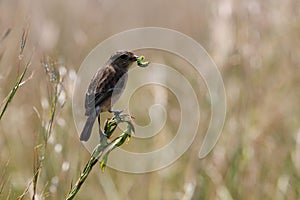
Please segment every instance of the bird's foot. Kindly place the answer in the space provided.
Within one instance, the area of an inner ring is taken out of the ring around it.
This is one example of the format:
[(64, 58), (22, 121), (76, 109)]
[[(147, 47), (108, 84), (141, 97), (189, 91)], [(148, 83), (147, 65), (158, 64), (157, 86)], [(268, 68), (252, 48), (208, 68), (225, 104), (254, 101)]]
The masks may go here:
[(118, 116), (124, 111), (122, 110), (109, 110), (108, 112), (112, 113), (116, 116)]

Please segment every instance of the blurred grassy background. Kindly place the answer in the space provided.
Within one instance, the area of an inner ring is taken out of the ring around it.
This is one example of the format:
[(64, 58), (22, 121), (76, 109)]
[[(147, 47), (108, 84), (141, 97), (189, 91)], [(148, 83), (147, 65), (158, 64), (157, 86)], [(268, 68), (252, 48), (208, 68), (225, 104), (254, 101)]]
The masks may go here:
[[(183, 156), (172, 165), (160, 171), (139, 175), (123, 173), (107, 168), (104, 174), (95, 168), (80, 191), (77, 199), (300, 199), (300, 131), (299, 127), (300, 115), (299, 65), (300, 61), (300, 1), (294, 0), (276, 1), (218, 0), (209, 1), (199, 0), (181, 1), (177, 0), (155, 1), (120, 0), (108, 1), (74, 1), (0, 0), (0, 34), (11, 28), (11, 32), (0, 44), (0, 101), (5, 99), (23, 68), (18, 69), (18, 57), (22, 31), (28, 27), (29, 34), (23, 59), (25, 63), (33, 51), (32, 63), (25, 79), (33, 72), (33, 77), (20, 88), (0, 122), (0, 199), (15, 199), (23, 193), (33, 176), (34, 148), (39, 142), (42, 127), (49, 119), (49, 99), (51, 87), (40, 62), (45, 55), (54, 58), (58, 69), (64, 75), (64, 94), (60, 97), (54, 123), (37, 187), (38, 199), (63, 199), (78, 176), (88, 158), (89, 154), (79, 141), (73, 120), (71, 104), (72, 90), (76, 71), (87, 54), (101, 41), (116, 33), (132, 28), (148, 26), (158, 26), (174, 29), (190, 36), (203, 45), (215, 61), (221, 72), (225, 83), (227, 98), (227, 118), (221, 137), (213, 151), (203, 160), (196, 159), (201, 142), (209, 121), (210, 105), (207, 101), (205, 85), (202, 80), (194, 80), (204, 93), (198, 95), (202, 118), (198, 135), (193, 144)], [(138, 124), (147, 122), (147, 116), (137, 114)], [(33, 191), (31, 187), (24, 199), (30, 199)], [(133, 104), (137, 112), (145, 107)], [(133, 139), (127, 146), (135, 145)], [(175, 100), (170, 105), (178, 106)], [(151, 92), (155, 89), (144, 88)], [(175, 124), (170, 130), (177, 129)]]

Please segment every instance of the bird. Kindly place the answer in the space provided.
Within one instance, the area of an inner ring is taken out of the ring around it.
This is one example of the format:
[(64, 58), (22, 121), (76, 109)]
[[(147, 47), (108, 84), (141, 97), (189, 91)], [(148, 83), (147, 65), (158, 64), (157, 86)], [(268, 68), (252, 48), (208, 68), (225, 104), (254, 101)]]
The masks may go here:
[(87, 118), (83, 129), (80, 136), (80, 141), (88, 141), (91, 135), (92, 129), (95, 121), (98, 116), (98, 119), (100, 138), (103, 133), (100, 127), (100, 113), (108, 111), (109, 112), (118, 113), (118, 111), (111, 110), (116, 101), (119, 99), (126, 86), (128, 75), (128, 68), (140, 57), (131, 52), (123, 50), (115, 52), (108, 60), (104, 67), (100, 67), (94, 75), (91, 80), (86, 93), (85, 98), (85, 115)]

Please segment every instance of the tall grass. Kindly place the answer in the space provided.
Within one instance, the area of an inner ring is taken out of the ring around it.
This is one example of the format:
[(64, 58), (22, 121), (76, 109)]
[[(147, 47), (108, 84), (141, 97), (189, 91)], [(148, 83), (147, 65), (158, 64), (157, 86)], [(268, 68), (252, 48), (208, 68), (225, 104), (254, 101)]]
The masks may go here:
[[(65, 199), (71, 183), (75, 183), (90, 156), (79, 140), (72, 112), (72, 93), (77, 70), (88, 53), (99, 43), (113, 34), (130, 28), (148, 26), (158, 26), (174, 29), (190, 36), (203, 45), (217, 64), (225, 83), (227, 98), (227, 119), (219, 141), (213, 151), (203, 160), (198, 159), (199, 148), (208, 125), (211, 113), (209, 95), (204, 80), (196, 76), (191, 66), (179, 58), (175, 61), (162, 52), (150, 52), (148, 55), (162, 63), (173, 67), (185, 75), (197, 92), (201, 113), (200, 127), (193, 143), (186, 153), (170, 166), (155, 172), (143, 174), (127, 174), (106, 167), (105, 173), (101, 173), (101, 167), (95, 165), (75, 198), (82, 199), (146, 199), (292, 199), (300, 199), (300, 135), (299, 128), (300, 114), (299, 65), (300, 23), (299, 0), (275, 1), (232, 1), (228, 0), (216, 1), (190, 1), (168, 0), (160, 2), (146, 1), (49, 1), (40, 1), (34, 0), (29, 3), (25, 1), (0, 1), (0, 97), (1, 101), (0, 116), (0, 199)], [(163, 88), (146, 86), (137, 91), (130, 101), (130, 111), (136, 118), (135, 122), (140, 125), (149, 124), (148, 108), (157, 101), (163, 90), (167, 104), (166, 110), (167, 124), (158, 134), (145, 140), (133, 138), (131, 143), (123, 148), (129, 151), (152, 151), (169, 143), (177, 129), (179, 104), (173, 94)], [(57, 74), (63, 66), (65, 70), (65, 77), (57, 76), (57, 83), (48, 76), (52, 73)], [(49, 75), (45, 74), (45, 65), (56, 68)], [(30, 21), (30, 27), (23, 29), (26, 20)], [(61, 97), (65, 95), (65, 104), (61, 104)], [(154, 75), (143, 73), (142, 77)], [(105, 113), (103, 119), (109, 116)]]

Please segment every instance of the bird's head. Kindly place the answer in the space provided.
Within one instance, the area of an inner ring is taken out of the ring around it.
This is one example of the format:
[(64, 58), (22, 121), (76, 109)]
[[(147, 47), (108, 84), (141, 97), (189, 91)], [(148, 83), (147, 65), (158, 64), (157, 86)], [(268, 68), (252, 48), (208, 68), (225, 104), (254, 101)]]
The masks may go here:
[(138, 60), (136, 59), (140, 56), (137, 56), (133, 53), (129, 51), (118, 51), (115, 53), (110, 57), (109, 64), (113, 66), (113, 67), (117, 67), (123, 69), (128, 69), (131, 65), (134, 62)]

